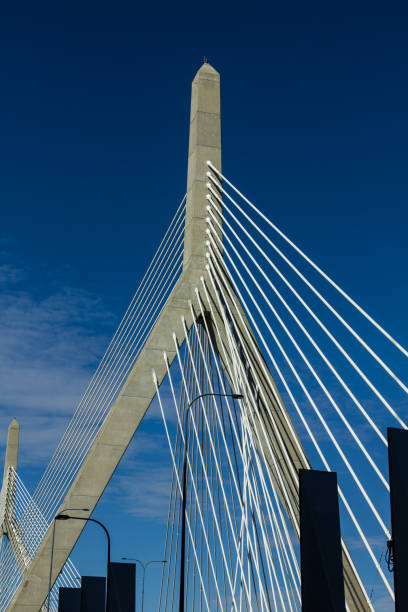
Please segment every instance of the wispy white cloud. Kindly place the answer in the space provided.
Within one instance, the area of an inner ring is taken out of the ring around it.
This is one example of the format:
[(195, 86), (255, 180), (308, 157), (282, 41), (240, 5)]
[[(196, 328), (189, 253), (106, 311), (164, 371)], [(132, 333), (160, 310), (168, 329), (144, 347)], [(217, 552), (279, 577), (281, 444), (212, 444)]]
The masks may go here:
[[(22, 475), (35, 473), (33, 485), (48, 462), (114, 331), (117, 322), (99, 297), (71, 288), (58, 288), (51, 294), (39, 296), (25, 289), (29, 284), (22, 269), (5, 264), (0, 266), (0, 430), (2, 434), (0, 445), (4, 448), (8, 423), (15, 416), (20, 423), (20, 464)], [(171, 473), (170, 459), (167, 442), (162, 434), (138, 432), (103, 498), (116, 505), (132, 516), (147, 517), (161, 522), (166, 519)], [(148, 411), (148, 422), (161, 421), (161, 414), (156, 400)], [(174, 409), (170, 400), (170, 390), (164, 385), (162, 391), (166, 407), (170, 404), (170, 422), (175, 419)]]
[(133, 516), (154, 519), (161, 522), (167, 520), (167, 514), (169, 499), (171, 476), (171, 470), (170, 466), (156, 464), (154, 465), (143, 462), (137, 462), (132, 464), (132, 474), (124, 475), (114, 479), (110, 491), (113, 501), (129, 514)]
[(395, 608), (395, 606), (391, 598), (388, 594), (385, 594), (385, 595), (377, 597), (373, 596), (372, 600), (375, 607), (376, 612), (394, 612)]
[(21, 424), (20, 456), (23, 463), (29, 460), (31, 465), (45, 460), (51, 455), (105, 348), (115, 323), (100, 297), (72, 288), (59, 288), (51, 294), (39, 297), (24, 289), (24, 271), (4, 263), (0, 268), (0, 421), (2, 433), (1, 444), (4, 446), (8, 422), (15, 416)]
[[(23, 279), (24, 275), (21, 269), (15, 267), (9, 264), (2, 264), (0, 267), (0, 287), (18, 282)], [(0, 246), (1, 244), (1, 238), (0, 240)]]
[[(383, 550), (385, 553), (386, 543), (385, 539), (383, 535), (379, 536), (368, 536), (367, 539), (368, 542), (373, 549), (378, 549), (379, 551)], [(361, 538), (355, 537), (347, 537), (347, 544), (350, 550), (361, 550), (365, 551), (366, 549), (365, 545)]]
[(150, 427), (148, 432), (137, 432), (125, 456), (122, 460), (104, 496), (105, 501), (119, 506), (123, 511), (132, 516), (152, 519), (162, 522), (166, 520), (168, 508), (172, 469), (170, 454), (164, 432)]

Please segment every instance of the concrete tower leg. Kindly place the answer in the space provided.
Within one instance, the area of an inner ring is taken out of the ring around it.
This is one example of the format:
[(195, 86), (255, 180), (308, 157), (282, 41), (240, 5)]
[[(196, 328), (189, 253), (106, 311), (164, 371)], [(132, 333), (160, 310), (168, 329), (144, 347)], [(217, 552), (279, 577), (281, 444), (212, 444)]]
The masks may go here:
[(17, 471), (18, 458), (19, 440), (19, 433), (20, 429), (18, 421), (14, 418), (11, 422), (8, 429), (7, 443), (3, 476), (3, 484), (6, 477), (9, 467), (11, 466)]
[[(160, 385), (166, 374), (166, 368), (163, 359), (163, 350), (167, 353), (170, 364), (175, 356), (172, 334), (184, 339), (183, 315), (188, 330), (192, 324), (190, 304), (199, 312), (195, 289), (201, 285), (200, 276), (206, 276), (206, 185), (207, 159), (211, 160), (217, 168), (221, 169), (220, 77), (216, 70), (205, 63), (196, 74), (192, 86), (185, 231), (183, 272), (167, 301), (124, 385), (111, 409), (60, 508), (87, 507), (92, 512), (155, 395), (155, 387), (152, 380), (152, 367), (155, 371)], [(33, 561), (24, 574), (23, 579), (8, 608), (16, 612), (38, 612), (47, 596), (51, 547), (51, 528), (49, 528)], [(266, 375), (262, 367), (258, 366), (268, 406), (261, 406), (261, 418), (266, 422), (274, 454), (279, 458), (290, 495), (289, 502), (297, 517), (299, 512), (298, 497), (298, 483), (290, 475), (288, 466), (284, 464), (282, 444), (273, 432), (268, 415), (275, 414), (276, 403), (272, 389), (277, 390), (268, 368)], [(64, 521), (59, 524), (55, 540), (53, 570), (53, 582), (62, 569), (84, 526), (81, 521)], [(344, 563), (347, 599), (351, 612), (370, 610), (365, 593), (352, 566)], [(281, 417), (277, 426), (295, 469), (310, 467), (300, 457), (297, 450), (298, 440)], [(263, 358), (254, 335), (231, 286), (233, 300), (244, 321), (239, 330), (259, 361)], [(274, 471), (266, 453), (270, 477), (276, 482)], [(217, 296), (210, 294), (210, 299), (217, 305)], [(257, 433), (260, 425), (253, 423), (254, 428)], [(218, 348), (221, 360), (223, 352), (220, 345)], [(222, 343), (229, 346), (224, 337)]]
[(1, 518), (2, 528), (0, 543), (3, 537), (7, 537), (13, 550), (14, 556), (22, 571), (24, 571), (30, 562), (30, 557), (17, 519), (15, 515), (16, 480), (16, 476), (18, 460), (19, 438), (19, 424), (15, 418), (9, 425), (8, 431), (2, 489), (2, 497), (4, 513)]
[(185, 269), (189, 267), (201, 273), (205, 270), (206, 260), (205, 256), (206, 250), (205, 242), (206, 220), (207, 215), (206, 208), (207, 180), (207, 160), (211, 160), (217, 168), (221, 168), (221, 120), (220, 97), (220, 77), (217, 71), (209, 64), (205, 63), (198, 71), (192, 83), (189, 143), (187, 183), (187, 193), (183, 264)]
[[(19, 438), (19, 425), (16, 419), (13, 419), (9, 426), (7, 440), (3, 476), (1, 493), (3, 514), (0, 518), (1, 525), (0, 544), (1, 545), (3, 536), (7, 534), (7, 527), (5, 518), (7, 514), (8, 506), (10, 502), (9, 497), (9, 490), (13, 491), (14, 487), (12, 482), (10, 482), (9, 469), (11, 467), (17, 470)], [(14, 502), (14, 494), (13, 497), (12, 502)]]

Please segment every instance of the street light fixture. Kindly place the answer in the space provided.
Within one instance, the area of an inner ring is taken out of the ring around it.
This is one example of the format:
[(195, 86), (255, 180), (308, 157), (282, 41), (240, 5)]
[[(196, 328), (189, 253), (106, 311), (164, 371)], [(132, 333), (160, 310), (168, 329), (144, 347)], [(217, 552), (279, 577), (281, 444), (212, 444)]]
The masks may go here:
[(142, 584), (142, 612), (144, 611), (144, 596), (145, 576), (146, 570), (149, 565), (153, 563), (160, 563), (164, 564), (168, 561), (166, 560), (151, 560), (146, 563), (144, 563), (140, 560), (135, 558), (121, 557), (122, 560), (134, 561), (142, 566), (143, 571)]
[[(52, 541), (51, 546), (50, 566), (49, 579), (48, 595), (47, 602), (47, 612), (49, 612), (50, 604), (51, 591), (52, 575), (53, 555), (54, 551), (55, 531), (55, 527), (56, 525), (55, 521), (57, 517), (55, 517), (53, 521)], [(64, 512), (71, 511), (80, 511), (89, 512), (89, 508), (67, 508), (60, 511), (59, 516)]]
[(243, 395), (233, 393), (229, 394), (215, 393), (205, 393), (197, 396), (190, 401), (185, 412), (184, 417), (183, 429), (184, 437), (184, 447), (182, 471), (182, 515), (181, 538), (180, 580), (179, 605), (179, 612), (184, 612), (185, 584), (185, 540), (186, 522), (187, 472), (186, 468), (187, 448), (187, 420), (192, 404), (201, 398), (209, 396), (216, 397), (231, 397), (234, 399), (243, 399)]
[(55, 517), (55, 520), (66, 520), (70, 519), (75, 520), (82, 520), (88, 522), (92, 522), (98, 524), (104, 531), (107, 537), (107, 571), (106, 588), (105, 611), (110, 612), (110, 587), (111, 583), (110, 560), (110, 556), (111, 544), (109, 532), (103, 523), (97, 520), (92, 518), (78, 517), (66, 515), (60, 513), (60, 514)]

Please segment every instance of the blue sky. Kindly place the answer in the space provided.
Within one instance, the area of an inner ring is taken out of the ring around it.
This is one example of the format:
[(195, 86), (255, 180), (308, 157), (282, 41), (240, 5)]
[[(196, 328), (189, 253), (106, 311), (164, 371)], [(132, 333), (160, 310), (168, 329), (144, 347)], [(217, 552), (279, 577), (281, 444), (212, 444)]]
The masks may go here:
[[(313, 2), (225, 4), (154, 4), (83, 2), (64, 7), (46, 2), (36, 5), (24, 2), (0, 8), (0, 51), (2, 80), (0, 98), (0, 256), (0, 365), (2, 445), (9, 420), (15, 416), (21, 421), (21, 475), (28, 487), (33, 487), (131, 298), (185, 190), (190, 83), (205, 55), (222, 76), (223, 166), (226, 174), (403, 344), (408, 344), (406, 262), (408, 128), (407, 115), (407, 10), (403, 3), (378, 4)], [(142, 428), (95, 514), (112, 527), (114, 556), (162, 557), (157, 525), (162, 521), (167, 476), (160, 472), (149, 508), (139, 501), (150, 485), (145, 466), (163, 449), (152, 418)], [(103, 571), (101, 540), (88, 534), (79, 545), (76, 560), (82, 573)], [(140, 471), (137, 493), (129, 494), (129, 478)]]

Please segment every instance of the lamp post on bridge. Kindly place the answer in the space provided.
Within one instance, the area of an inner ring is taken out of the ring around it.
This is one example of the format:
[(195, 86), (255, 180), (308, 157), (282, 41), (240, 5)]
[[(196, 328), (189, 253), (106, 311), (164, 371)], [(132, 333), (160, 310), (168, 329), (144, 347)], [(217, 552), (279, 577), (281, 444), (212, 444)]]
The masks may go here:
[(110, 588), (111, 584), (110, 575), (111, 574), (110, 567), (110, 560), (111, 542), (109, 533), (106, 527), (101, 522), (97, 520), (92, 518), (78, 517), (66, 515), (60, 513), (60, 514), (55, 517), (55, 521), (58, 520), (82, 520), (88, 522), (92, 522), (98, 524), (104, 531), (106, 535), (107, 539), (107, 568), (106, 587), (105, 610), (106, 612), (110, 612)]
[(187, 419), (192, 405), (198, 400), (204, 397), (212, 396), (213, 397), (230, 397), (234, 399), (243, 399), (243, 395), (241, 394), (204, 393), (197, 396), (190, 401), (184, 414), (183, 424), (184, 444), (184, 448), (182, 470), (182, 515), (181, 538), (180, 580), (179, 605), (179, 612), (184, 612), (185, 584), (185, 541), (186, 519), (186, 507), (187, 485), (187, 460)]
[(144, 611), (144, 596), (145, 580), (145, 576), (146, 570), (149, 565), (153, 563), (160, 563), (164, 564), (168, 561), (166, 560), (151, 560), (144, 564), (141, 560), (134, 558), (122, 557), (121, 559), (123, 560), (134, 561), (142, 566), (143, 571), (142, 584), (142, 612)]
[(55, 530), (56, 523), (55, 522), (58, 517), (62, 515), (62, 513), (69, 511), (80, 511), (89, 512), (89, 508), (65, 508), (54, 518), (53, 523), (52, 539), (51, 546), (50, 566), (49, 577), (49, 583), (47, 603), (47, 612), (49, 612), (50, 606), (51, 589), (52, 577), (53, 553), (54, 554)]

